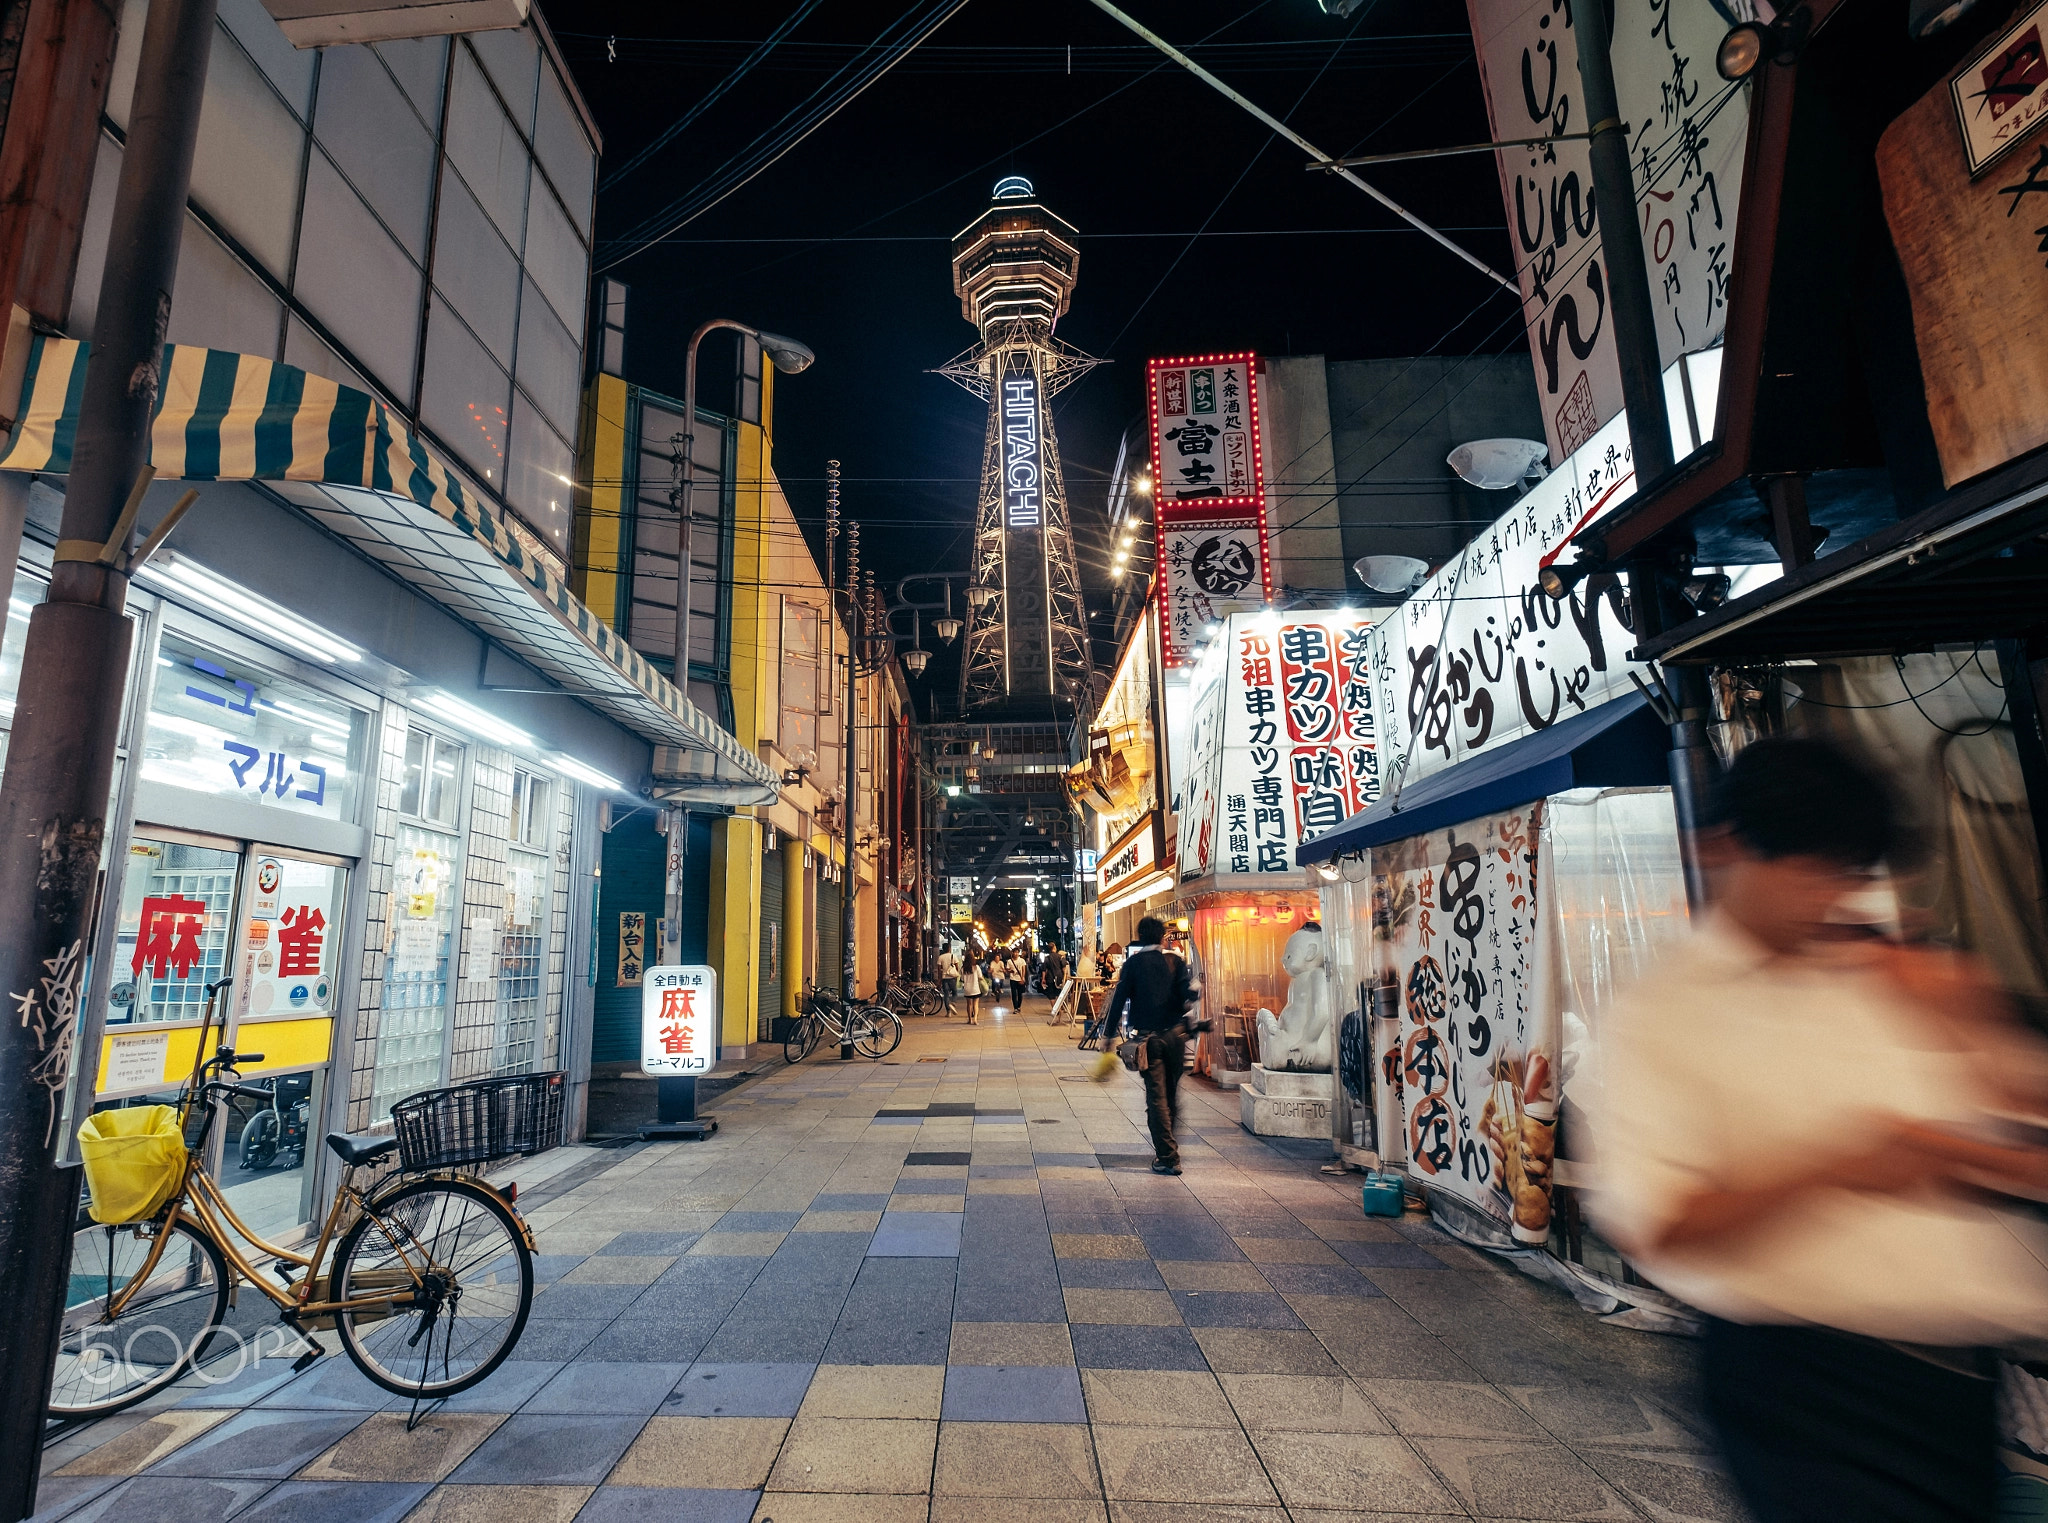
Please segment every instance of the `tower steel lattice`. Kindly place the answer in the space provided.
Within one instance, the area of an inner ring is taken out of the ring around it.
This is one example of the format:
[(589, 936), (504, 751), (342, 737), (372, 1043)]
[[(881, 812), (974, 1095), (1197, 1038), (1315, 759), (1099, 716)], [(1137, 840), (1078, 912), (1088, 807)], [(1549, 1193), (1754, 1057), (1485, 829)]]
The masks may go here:
[(1082, 593), (1050, 399), (1101, 362), (1058, 340), (1052, 330), (1068, 306), (1079, 268), (1075, 229), (1037, 203), (1030, 181), (1013, 175), (997, 183), (991, 206), (955, 238), (954, 283), (965, 316), (980, 331), (980, 341), (937, 370), (990, 404), (971, 564), (974, 582), (995, 594), (969, 612), (961, 674), (961, 703), (970, 710), (1002, 703), (1023, 706), (1039, 699), (1085, 703), (1094, 679)]

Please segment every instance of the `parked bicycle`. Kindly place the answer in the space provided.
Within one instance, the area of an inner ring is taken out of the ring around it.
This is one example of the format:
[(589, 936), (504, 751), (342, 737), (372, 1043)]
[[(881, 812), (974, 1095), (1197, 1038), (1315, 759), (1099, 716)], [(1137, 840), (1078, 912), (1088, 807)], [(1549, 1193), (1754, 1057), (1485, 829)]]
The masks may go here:
[(924, 1017), (936, 1016), (943, 1010), (945, 997), (943, 990), (930, 981), (899, 981), (885, 981), (873, 1001), (901, 1015)]
[[(163, 1184), (152, 1184), (150, 1166), (112, 1157), (100, 1164), (92, 1201), (96, 1215), (124, 1214), (120, 1196), (143, 1191), (133, 1219), (98, 1223), (75, 1232), (70, 1285), (48, 1411), (56, 1419), (105, 1416), (143, 1400), (196, 1366), (222, 1337), (242, 1338), (225, 1324), (240, 1281), (276, 1305), (282, 1321), (310, 1345), (298, 1368), (327, 1352), (311, 1334), (332, 1328), (354, 1365), (377, 1386), (417, 1402), (451, 1396), (482, 1382), (508, 1357), (524, 1329), (533, 1301), (533, 1237), (508, 1198), (485, 1181), (451, 1171), (495, 1157), (541, 1150), (559, 1140), (564, 1086), (560, 1072), (489, 1081), (416, 1095), (393, 1106), (394, 1135), (327, 1135), (345, 1170), (309, 1251), (270, 1243), (241, 1220), (206, 1167), (207, 1141), (219, 1106), (239, 1099), (272, 1106), (273, 1091), (241, 1083), (237, 1065), (264, 1061), (221, 1042), (187, 1079), (172, 1127), (167, 1107), (139, 1123), (163, 1122), (160, 1132), (130, 1129), (116, 1141), (142, 1140), (168, 1155)], [(223, 982), (209, 986), (198, 1051), (204, 1054)], [(395, 1153), (398, 1171), (373, 1179), (363, 1175)], [(88, 1180), (94, 1180), (96, 1153), (87, 1153)]]
[(878, 1004), (854, 1000), (844, 1005), (835, 993), (807, 985), (802, 1011), (785, 1038), (785, 1059), (792, 1064), (799, 1063), (820, 1044), (841, 1045), (850, 1041), (855, 1051), (876, 1061), (894, 1051), (902, 1039), (902, 1021), (895, 1011)]
[(303, 1164), (310, 1125), (311, 1076), (300, 1074), (263, 1081), (271, 1096), (269, 1107), (257, 1111), (242, 1128), (238, 1149), (239, 1165), (244, 1172), (260, 1172), (278, 1164), (290, 1170)]

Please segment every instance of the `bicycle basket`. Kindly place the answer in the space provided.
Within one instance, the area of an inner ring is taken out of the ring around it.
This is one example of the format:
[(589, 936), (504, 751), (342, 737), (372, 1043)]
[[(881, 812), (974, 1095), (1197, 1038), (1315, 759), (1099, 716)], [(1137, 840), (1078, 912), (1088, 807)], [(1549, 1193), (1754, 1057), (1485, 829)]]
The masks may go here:
[(93, 1221), (109, 1225), (143, 1221), (153, 1217), (178, 1187), (187, 1155), (175, 1107), (152, 1105), (104, 1110), (89, 1117), (78, 1130), (79, 1147), (90, 1197), (88, 1209)]
[(413, 1095), (392, 1105), (401, 1170), (410, 1173), (426, 1172), (515, 1155), (539, 1153), (560, 1143), (566, 1087), (564, 1072), (553, 1072), (477, 1081)]

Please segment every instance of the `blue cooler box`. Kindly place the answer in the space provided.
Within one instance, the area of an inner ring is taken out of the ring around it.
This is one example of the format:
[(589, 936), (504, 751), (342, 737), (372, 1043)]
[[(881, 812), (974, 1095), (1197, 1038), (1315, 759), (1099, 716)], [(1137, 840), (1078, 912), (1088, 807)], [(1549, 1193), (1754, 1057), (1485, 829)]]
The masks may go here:
[(1364, 1215), (1399, 1218), (1404, 1214), (1404, 1190), (1401, 1176), (1397, 1173), (1378, 1171), (1368, 1171), (1362, 1193)]

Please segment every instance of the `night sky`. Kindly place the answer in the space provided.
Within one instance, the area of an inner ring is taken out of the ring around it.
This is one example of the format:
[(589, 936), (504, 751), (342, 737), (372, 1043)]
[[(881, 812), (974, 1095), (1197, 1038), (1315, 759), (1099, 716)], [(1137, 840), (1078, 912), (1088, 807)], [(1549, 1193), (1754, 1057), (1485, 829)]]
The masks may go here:
[[(973, 397), (929, 370), (974, 341), (950, 288), (950, 237), (981, 211), (1001, 174), (1029, 175), (1045, 204), (1081, 231), (1079, 284), (1059, 337), (1110, 361), (1060, 397), (1056, 420), (1086, 582), (1108, 588), (1104, 495), (1119, 436), (1139, 423), (1147, 356), (1238, 348), (1356, 358), (1511, 349), (1523, 342), (1512, 300), (1346, 183), (1304, 170), (1304, 155), (1083, 0), (971, 1), (908, 58), (759, 176), (672, 235), (608, 270), (633, 286), (627, 379), (680, 395), (684, 342), (701, 319), (724, 315), (804, 339), (820, 360), (778, 388), (776, 470), (807, 532), (822, 522), (824, 460), (843, 461), (846, 512), (862, 521), (866, 562), (882, 575), (965, 567), (986, 413)], [(1464, 8), (1457, 0), (1378, 0), (1339, 20), (1304, 0), (1227, 5), (1128, 0), (1125, 8), (1330, 153), (1372, 153), (1480, 141), (1489, 136)], [(585, 0), (546, 8), (605, 139), (600, 174), (607, 177), (714, 89), (805, 0), (720, 8)], [(806, 15), (774, 52), (640, 168), (600, 192), (598, 265), (629, 252), (615, 240), (688, 195), (894, 23), (925, 9), (829, 4)], [(1502, 270), (1511, 266), (1493, 162), (1480, 155), (1363, 171), (1380, 188)], [(709, 406), (729, 395), (730, 341), (708, 341), (700, 386)]]

